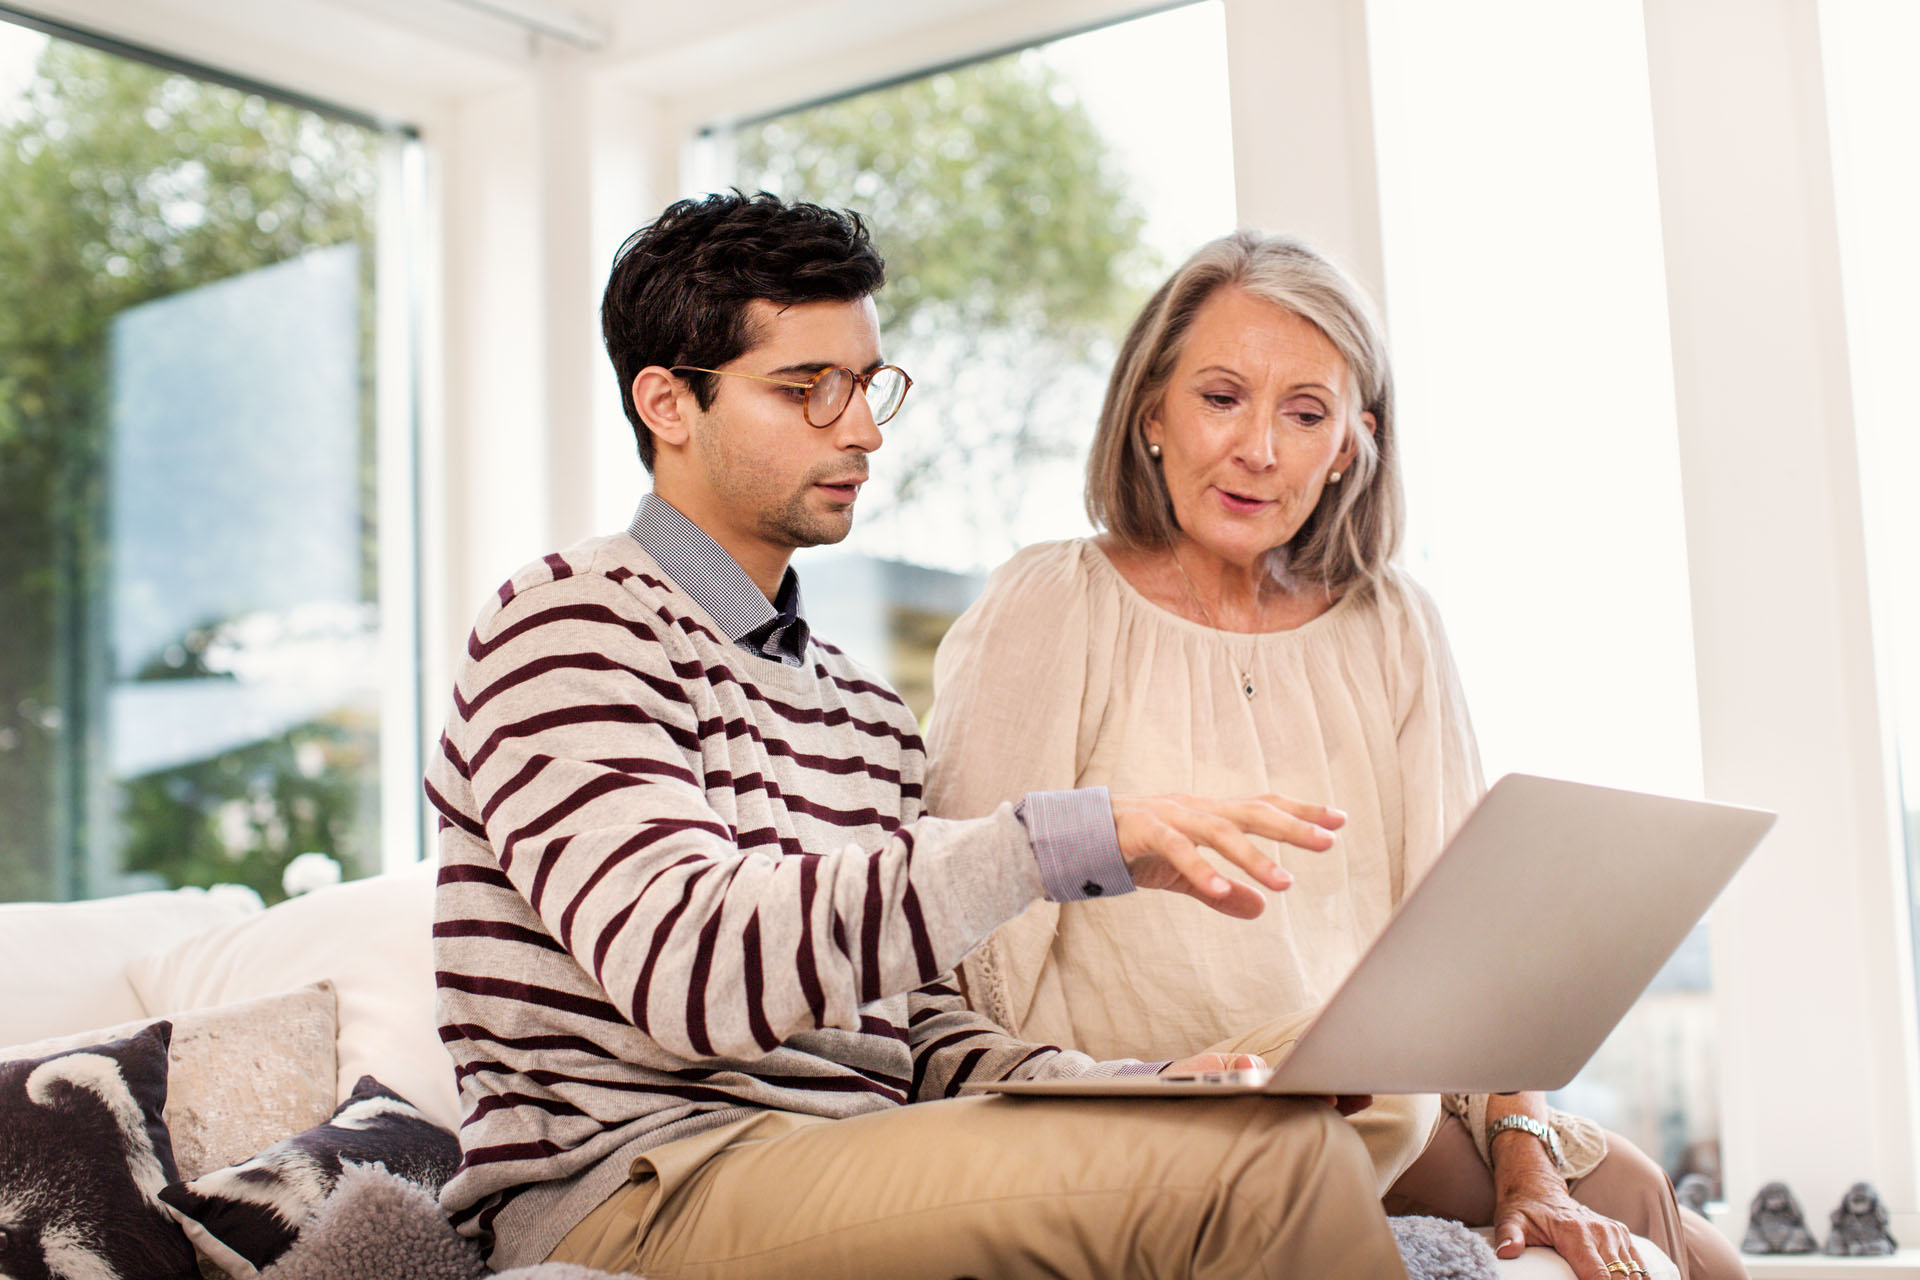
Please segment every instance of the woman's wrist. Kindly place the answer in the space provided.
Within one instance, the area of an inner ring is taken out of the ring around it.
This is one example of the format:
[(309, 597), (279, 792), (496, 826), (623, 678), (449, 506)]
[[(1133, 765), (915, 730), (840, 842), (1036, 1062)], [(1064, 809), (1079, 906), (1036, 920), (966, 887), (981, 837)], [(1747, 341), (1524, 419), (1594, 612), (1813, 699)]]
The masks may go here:
[(1496, 1143), (1503, 1143), (1510, 1148), (1535, 1142), (1546, 1157), (1548, 1166), (1555, 1172), (1563, 1174), (1568, 1166), (1557, 1134), (1549, 1121), (1521, 1111), (1489, 1118), (1486, 1131), (1490, 1155)]

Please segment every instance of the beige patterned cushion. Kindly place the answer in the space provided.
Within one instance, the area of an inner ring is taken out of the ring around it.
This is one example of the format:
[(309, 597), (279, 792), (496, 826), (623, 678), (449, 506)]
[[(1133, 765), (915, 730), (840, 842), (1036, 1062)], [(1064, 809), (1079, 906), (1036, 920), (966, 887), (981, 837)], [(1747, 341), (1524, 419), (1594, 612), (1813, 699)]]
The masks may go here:
[[(331, 983), (320, 983), (239, 1003), (171, 1015), (168, 1097), (164, 1112), (181, 1178), (188, 1179), (243, 1161), (274, 1143), (325, 1122), (334, 1109), (336, 1086), (336, 997)], [(0, 1049), (0, 1060), (36, 1058), (67, 1049), (124, 1038), (160, 1018), (144, 1018), (124, 1024)]]

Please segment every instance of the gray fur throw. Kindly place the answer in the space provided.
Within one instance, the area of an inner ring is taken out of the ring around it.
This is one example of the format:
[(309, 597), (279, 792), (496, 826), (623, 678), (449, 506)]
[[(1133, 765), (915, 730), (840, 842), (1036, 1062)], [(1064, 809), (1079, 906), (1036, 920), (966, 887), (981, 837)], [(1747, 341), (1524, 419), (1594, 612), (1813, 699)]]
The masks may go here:
[(426, 1280), (473, 1280), (489, 1274), (476, 1248), (453, 1231), (432, 1196), (418, 1186), (388, 1173), (383, 1165), (346, 1164), (333, 1191), (302, 1227), (293, 1245), (279, 1259), (259, 1272), (260, 1280), (384, 1280), (401, 1275)]
[[(390, 1174), (381, 1165), (348, 1165), (323, 1206), (307, 1220), (293, 1246), (273, 1264), (259, 1272), (259, 1280), (477, 1280), (492, 1275), (475, 1247), (452, 1229), (432, 1196), (416, 1185)], [(550, 1263), (505, 1273), (514, 1280), (604, 1280), (605, 1274), (565, 1264)]]
[[(380, 1165), (348, 1165), (323, 1206), (305, 1223), (292, 1247), (273, 1264), (259, 1272), (259, 1280), (478, 1280), (490, 1275), (476, 1248), (453, 1231), (433, 1198), (418, 1186), (390, 1174)], [(1454, 1222), (1424, 1217), (1400, 1217), (1389, 1219), (1411, 1280), (1496, 1280), (1495, 1256), (1482, 1238)], [(606, 1274), (565, 1263), (546, 1263), (499, 1274), (496, 1280), (609, 1280)]]
[(1388, 1218), (1411, 1280), (1497, 1280), (1497, 1259), (1491, 1248), (1481, 1236), (1454, 1221), (1422, 1216), (1404, 1216)]

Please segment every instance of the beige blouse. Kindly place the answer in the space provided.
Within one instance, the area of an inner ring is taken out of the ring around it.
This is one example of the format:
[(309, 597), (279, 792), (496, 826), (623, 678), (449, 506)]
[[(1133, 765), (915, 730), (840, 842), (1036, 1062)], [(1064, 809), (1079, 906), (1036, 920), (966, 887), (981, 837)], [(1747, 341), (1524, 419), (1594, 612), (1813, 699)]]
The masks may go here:
[[(1229, 920), (1183, 894), (1149, 893), (1067, 904), (1039, 903), (998, 931), (964, 963), (973, 1004), (1026, 1039), (1077, 1047), (1098, 1057), (1179, 1058), (1326, 1000), (1485, 789), (1469, 718), (1437, 614), (1425, 592), (1395, 569), (1377, 590), (1351, 592), (1322, 615), (1291, 631), (1228, 635), (1168, 612), (1139, 594), (1090, 540), (1031, 546), (994, 573), (983, 596), (950, 630), (936, 657), (928, 804), (937, 816), (973, 817), (1033, 790), (1105, 785), (1118, 794), (1250, 795), (1271, 791), (1340, 808), (1349, 815), (1332, 851), (1276, 850), (1295, 880), (1255, 921)], [(1576, 1168), (1605, 1152), (1597, 1130), (1563, 1133)], [(1480, 1139), (1483, 1123), (1466, 1099), (1449, 1099)], [(1249, 669), (1257, 692), (1250, 701), (1241, 690), (1241, 669)], [(1223, 873), (1248, 878), (1221, 860)]]

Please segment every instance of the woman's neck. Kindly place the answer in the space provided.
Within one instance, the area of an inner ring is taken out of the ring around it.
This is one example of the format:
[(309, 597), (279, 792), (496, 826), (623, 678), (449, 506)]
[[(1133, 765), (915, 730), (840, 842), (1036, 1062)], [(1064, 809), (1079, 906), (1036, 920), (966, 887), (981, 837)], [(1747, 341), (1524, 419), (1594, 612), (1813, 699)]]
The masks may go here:
[(1189, 538), (1179, 537), (1171, 548), (1140, 550), (1125, 547), (1109, 534), (1101, 534), (1095, 542), (1129, 584), (1155, 604), (1186, 619), (1229, 633), (1259, 633), (1290, 630), (1324, 613), (1336, 600), (1321, 588), (1292, 583), (1274, 575), (1268, 555), (1241, 565), (1207, 551)]

